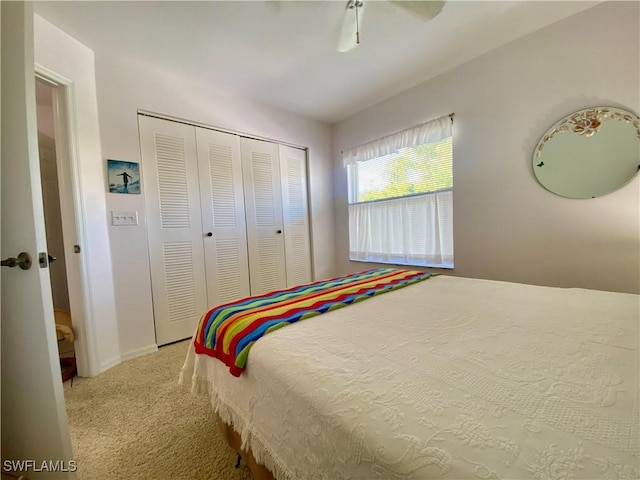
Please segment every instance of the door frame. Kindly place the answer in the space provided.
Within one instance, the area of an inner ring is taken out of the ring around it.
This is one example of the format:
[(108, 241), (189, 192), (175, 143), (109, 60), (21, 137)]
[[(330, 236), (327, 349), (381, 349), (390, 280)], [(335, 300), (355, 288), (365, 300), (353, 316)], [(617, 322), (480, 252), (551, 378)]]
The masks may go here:
[[(96, 375), (101, 371), (96, 354), (96, 338), (92, 310), (91, 292), (89, 284), (89, 274), (85, 246), (88, 244), (84, 219), (84, 207), (81, 194), (80, 165), (77, 150), (77, 125), (75, 117), (75, 87), (73, 81), (43, 66), (36, 63), (34, 67), (35, 77), (53, 86), (53, 107), (56, 159), (66, 263), (66, 268), (72, 324), (76, 337), (74, 346), (78, 376), (87, 377)], [(73, 251), (76, 246), (80, 246), (80, 253)]]

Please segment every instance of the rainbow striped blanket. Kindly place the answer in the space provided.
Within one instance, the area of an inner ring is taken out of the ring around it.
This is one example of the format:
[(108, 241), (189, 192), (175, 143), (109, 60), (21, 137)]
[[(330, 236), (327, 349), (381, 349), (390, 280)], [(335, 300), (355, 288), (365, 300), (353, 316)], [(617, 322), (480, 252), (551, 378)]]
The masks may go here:
[(390, 268), (380, 268), (276, 291), (262, 295), (249, 297), (215, 307), (204, 314), (200, 321), (194, 342), (195, 352), (220, 359), (228, 366), (232, 375), (239, 376), (245, 368), (250, 348), (262, 336), (286, 325), (355, 303), (426, 279), (436, 274)]

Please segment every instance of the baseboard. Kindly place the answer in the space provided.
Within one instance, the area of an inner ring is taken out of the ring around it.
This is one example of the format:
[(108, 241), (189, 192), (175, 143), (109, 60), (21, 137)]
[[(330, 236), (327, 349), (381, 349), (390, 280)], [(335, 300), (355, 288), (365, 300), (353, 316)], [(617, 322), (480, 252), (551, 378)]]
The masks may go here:
[(139, 357), (153, 353), (158, 352), (158, 347), (156, 344), (152, 344), (138, 349), (133, 350), (123, 353), (120, 357), (121, 361), (124, 361)]
[(126, 352), (105, 362), (101, 364), (99, 373), (102, 373), (119, 364), (125, 361), (153, 353), (158, 352), (158, 347), (155, 343), (147, 346), (137, 349)]
[(100, 365), (100, 372), (98, 373), (103, 373), (113, 367), (117, 365), (122, 362), (121, 356), (117, 356), (105, 362)]

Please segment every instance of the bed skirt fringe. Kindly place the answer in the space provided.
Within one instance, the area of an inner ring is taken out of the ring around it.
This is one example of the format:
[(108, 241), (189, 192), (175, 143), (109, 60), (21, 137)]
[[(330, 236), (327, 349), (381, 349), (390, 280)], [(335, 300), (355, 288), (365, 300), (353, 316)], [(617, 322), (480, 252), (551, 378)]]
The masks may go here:
[(220, 399), (209, 379), (197, 375), (192, 368), (186, 366), (180, 371), (179, 384), (188, 387), (188, 379), (191, 378), (191, 395), (208, 396), (214, 411), (223, 423), (231, 426), (241, 437), (241, 450), (252, 454), (256, 462), (266, 467), (276, 480), (296, 480), (295, 476), (274, 456), (266, 445), (251, 429), (242, 416)]

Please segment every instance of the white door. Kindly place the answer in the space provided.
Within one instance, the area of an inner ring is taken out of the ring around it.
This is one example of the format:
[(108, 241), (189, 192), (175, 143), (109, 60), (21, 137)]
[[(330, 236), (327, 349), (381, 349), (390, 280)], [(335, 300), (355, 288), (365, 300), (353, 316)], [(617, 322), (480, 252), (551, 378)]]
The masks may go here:
[[(29, 270), (1, 267), (1, 348), (2, 380), (1, 391), (2, 457), (5, 470), (7, 465), (6, 460), (33, 460), (41, 465), (44, 460), (63, 461), (65, 470), (69, 470), (72, 453), (59, 366), (50, 287), (47, 270), (38, 267), (38, 252), (46, 252), (46, 242), (38, 160), (33, 47), (33, 15), (32, 4), (28, 2), (0, 2), (1, 13), (2, 119), (1, 211), (2, 215), (1, 250), (2, 259), (17, 257), (20, 252), (30, 253), (34, 264)], [(51, 477), (51, 472), (38, 473), (25, 472), (29, 478)], [(56, 472), (56, 478), (75, 478), (74, 472)]]
[(204, 233), (202, 226), (195, 133), (194, 127), (174, 122), (139, 115), (140, 140), (143, 169), (142, 174), (148, 217), (148, 228), (156, 337), (157, 344), (161, 345), (190, 337), (194, 334), (198, 321), (208, 306), (203, 246)]
[(251, 294), (256, 295), (286, 287), (286, 277), (284, 247), (282, 204), (278, 144), (242, 137), (241, 141), (248, 245)]
[(242, 167), (240, 156), (240, 136), (201, 128), (196, 128), (197, 151), (203, 228), (204, 232), (204, 259), (206, 267), (206, 278), (208, 294), (208, 303), (210, 307), (250, 295), (245, 211), (243, 190)]
[(307, 175), (306, 154), (305, 150), (282, 145), (279, 145), (280, 168), (282, 183), (282, 195), (285, 251), (286, 257), (286, 277), (287, 287), (312, 282), (310, 234), (308, 212)]

